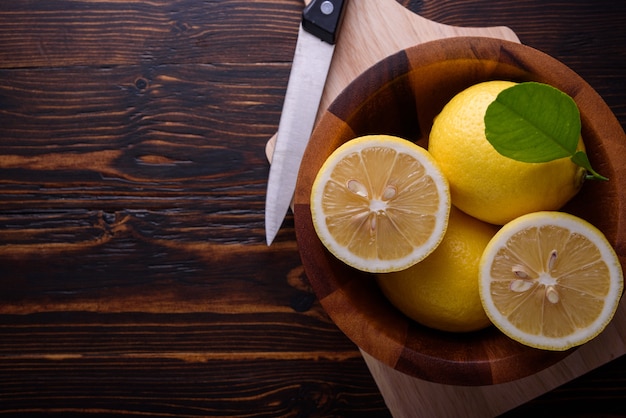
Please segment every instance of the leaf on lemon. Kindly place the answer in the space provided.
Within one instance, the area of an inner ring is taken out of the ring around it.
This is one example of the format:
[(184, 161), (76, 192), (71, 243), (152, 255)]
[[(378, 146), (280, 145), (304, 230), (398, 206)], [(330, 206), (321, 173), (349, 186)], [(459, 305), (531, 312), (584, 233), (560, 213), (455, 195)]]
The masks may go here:
[(597, 179), (607, 181), (608, 179), (595, 171), (592, 167), (586, 153), (582, 151), (578, 151), (571, 158), (573, 162), (582, 167), (586, 169), (589, 174), (587, 178), (593, 179)]
[(585, 168), (590, 174), (590, 178), (607, 180), (592, 169), (586, 154), (582, 151), (576, 151), (581, 133), (581, 120), (578, 108), (574, 100), (560, 90), (546, 84), (534, 82), (524, 82), (516, 85), (502, 91), (487, 109), (485, 116), (485, 134), (487, 139), (500, 154), (519, 161), (531, 163), (540, 163), (571, 156), (573, 162)]
[(574, 155), (579, 140), (581, 127), (578, 108), (572, 99), (557, 89), (541, 83), (530, 82), (518, 84), (502, 91), (486, 111), (485, 119), (486, 137), (498, 152), (508, 157), (525, 162), (543, 162)]

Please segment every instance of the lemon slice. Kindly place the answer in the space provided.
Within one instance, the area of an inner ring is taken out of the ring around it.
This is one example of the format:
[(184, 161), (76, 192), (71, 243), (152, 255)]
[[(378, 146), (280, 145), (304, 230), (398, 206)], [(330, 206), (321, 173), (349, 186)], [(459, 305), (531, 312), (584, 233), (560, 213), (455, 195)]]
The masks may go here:
[(425, 149), (401, 138), (385, 135), (369, 135), (348, 141), (333, 152), (322, 166), (312, 186), (311, 205), (313, 224), (320, 239), (329, 251), (348, 265), (367, 272), (387, 272), (405, 269), (425, 258), (436, 248), (445, 234), (450, 210), (450, 196), (448, 184), (432, 157)]
[(480, 262), (480, 294), (484, 309), (494, 324), (505, 334), (517, 341), (532, 347), (550, 350), (565, 350), (584, 343), (598, 335), (610, 321), (615, 313), (623, 290), (623, 273), (617, 255), (602, 233), (587, 221), (566, 213), (556, 212), (535, 212), (518, 218), (503, 226), (486, 247)]

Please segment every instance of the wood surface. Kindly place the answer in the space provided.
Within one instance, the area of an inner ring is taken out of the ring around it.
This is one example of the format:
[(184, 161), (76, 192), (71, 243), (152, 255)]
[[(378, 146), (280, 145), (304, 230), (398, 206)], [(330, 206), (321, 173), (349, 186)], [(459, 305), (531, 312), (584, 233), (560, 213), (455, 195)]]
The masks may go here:
[[(391, 415), (358, 349), (329, 320), (304, 277), (290, 216), (271, 247), (265, 246), (263, 217), (267, 172), (265, 145), (277, 126), (294, 49), (302, 2), (298, 0), (216, 1), (171, 0), (135, 1), (60, 0), (52, 2), (23, 0), (0, 2), (0, 415), (49, 416), (121, 415), (134, 416), (195, 416), (382, 417)], [(601, 94), (625, 127), (626, 4), (612, 0), (496, 2), (480, 0), (401, 0), (402, 5), (424, 17), (447, 24), (479, 27), (499, 25), (509, 26), (523, 42), (555, 56), (579, 73)], [(626, 362), (622, 357), (505, 415), (512, 417), (543, 413), (558, 416), (624, 416)]]

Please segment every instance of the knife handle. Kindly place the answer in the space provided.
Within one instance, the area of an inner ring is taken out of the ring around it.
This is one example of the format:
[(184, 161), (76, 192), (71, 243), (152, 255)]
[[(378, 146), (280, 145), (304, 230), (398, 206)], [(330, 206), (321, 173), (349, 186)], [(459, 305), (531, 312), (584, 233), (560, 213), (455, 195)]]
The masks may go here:
[(312, 0), (304, 9), (302, 16), (302, 25), (303, 29), (324, 41), (330, 44), (335, 44), (342, 19), (343, 13), (347, 0)]

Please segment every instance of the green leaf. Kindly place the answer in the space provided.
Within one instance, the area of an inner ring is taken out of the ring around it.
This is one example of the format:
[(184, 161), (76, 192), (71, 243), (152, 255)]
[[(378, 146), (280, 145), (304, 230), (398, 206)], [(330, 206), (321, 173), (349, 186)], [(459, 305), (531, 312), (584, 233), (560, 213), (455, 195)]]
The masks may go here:
[(593, 169), (585, 152), (577, 149), (581, 134), (581, 120), (578, 108), (574, 100), (562, 91), (546, 84), (534, 82), (518, 83), (502, 91), (488, 107), (484, 118), (486, 138), (499, 153), (509, 158), (528, 163), (540, 163), (570, 156), (573, 162), (587, 170), (587, 179), (608, 180)]
[(590, 162), (586, 153), (582, 151), (577, 151), (571, 158), (572, 161), (578, 165), (586, 169), (588, 173), (587, 178), (590, 179), (607, 181), (609, 179), (597, 173), (591, 166)]
[(571, 156), (575, 153), (580, 136), (581, 127), (580, 116), (577, 105), (571, 98), (556, 88), (540, 83), (529, 82), (518, 84), (502, 91), (486, 111), (485, 120), (485, 133), (488, 140), (500, 154), (519, 161), (537, 163)]

